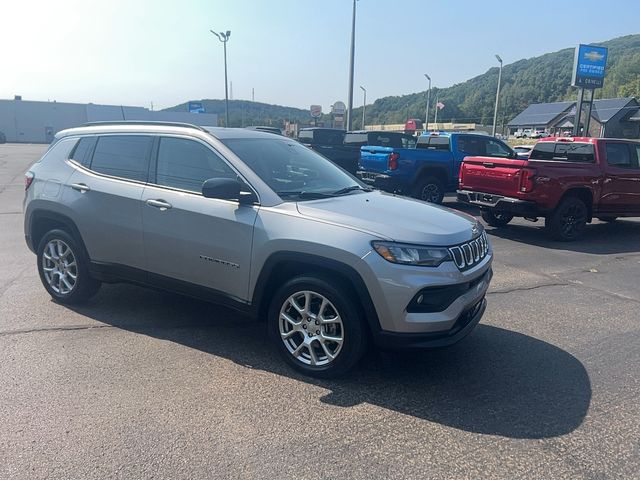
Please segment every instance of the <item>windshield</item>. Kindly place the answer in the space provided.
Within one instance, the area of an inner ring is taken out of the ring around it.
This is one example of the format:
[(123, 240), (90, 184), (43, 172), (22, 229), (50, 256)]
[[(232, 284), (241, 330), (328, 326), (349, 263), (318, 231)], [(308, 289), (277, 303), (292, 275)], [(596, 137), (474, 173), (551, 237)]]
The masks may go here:
[(295, 141), (283, 139), (244, 138), (224, 139), (224, 144), (229, 148), (245, 163), (275, 192), (284, 199), (309, 199), (340, 195), (361, 190), (369, 190), (366, 186), (322, 156)]

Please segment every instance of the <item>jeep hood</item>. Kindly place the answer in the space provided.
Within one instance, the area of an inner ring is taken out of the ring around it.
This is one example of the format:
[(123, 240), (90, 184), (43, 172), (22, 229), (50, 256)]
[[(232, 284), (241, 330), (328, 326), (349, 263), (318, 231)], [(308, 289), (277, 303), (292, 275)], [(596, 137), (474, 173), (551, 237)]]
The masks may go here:
[(440, 206), (400, 196), (375, 191), (366, 193), (359, 193), (318, 200), (298, 202), (297, 209), (303, 216), (366, 231), (381, 238), (400, 242), (441, 246), (447, 246), (462, 243), (471, 239), (475, 236), (471, 229), (479, 223), (472, 216)]

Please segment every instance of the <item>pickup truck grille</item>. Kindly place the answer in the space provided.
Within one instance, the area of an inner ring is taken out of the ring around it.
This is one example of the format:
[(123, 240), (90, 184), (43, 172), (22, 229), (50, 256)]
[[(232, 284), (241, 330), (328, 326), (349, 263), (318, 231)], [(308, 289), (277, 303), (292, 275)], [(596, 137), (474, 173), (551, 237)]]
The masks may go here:
[(480, 236), (466, 243), (448, 248), (451, 254), (454, 262), (459, 269), (459, 270), (464, 271), (474, 267), (482, 261), (486, 256), (488, 254), (489, 248), (486, 232), (483, 231)]

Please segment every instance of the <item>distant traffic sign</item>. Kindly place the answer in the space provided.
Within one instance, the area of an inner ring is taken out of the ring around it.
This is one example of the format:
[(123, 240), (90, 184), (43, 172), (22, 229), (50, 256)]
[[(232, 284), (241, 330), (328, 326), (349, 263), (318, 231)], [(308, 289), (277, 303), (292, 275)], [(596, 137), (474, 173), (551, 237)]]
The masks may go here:
[(318, 118), (322, 116), (322, 106), (320, 105), (311, 105), (310, 108), (310, 113), (311, 117), (316, 118)]
[(606, 64), (608, 52), (606, 47), (587, 45), (580, 44), (575, 50), (573, 72), (572, 81), (571, 86), (581, 87), (589, 89), (602, 88), (606, 71)]

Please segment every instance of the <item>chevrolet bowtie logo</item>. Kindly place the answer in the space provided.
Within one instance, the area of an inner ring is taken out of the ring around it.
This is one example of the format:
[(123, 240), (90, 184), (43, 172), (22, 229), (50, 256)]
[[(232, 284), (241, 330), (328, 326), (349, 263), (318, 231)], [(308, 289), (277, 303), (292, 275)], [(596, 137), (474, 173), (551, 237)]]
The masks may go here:
[(597, 62), (601, 61), (604, 57), (604, 55), (596, 51), (589, 51), (584, 54), (584, 57), (588, 60), (592, 62)]

